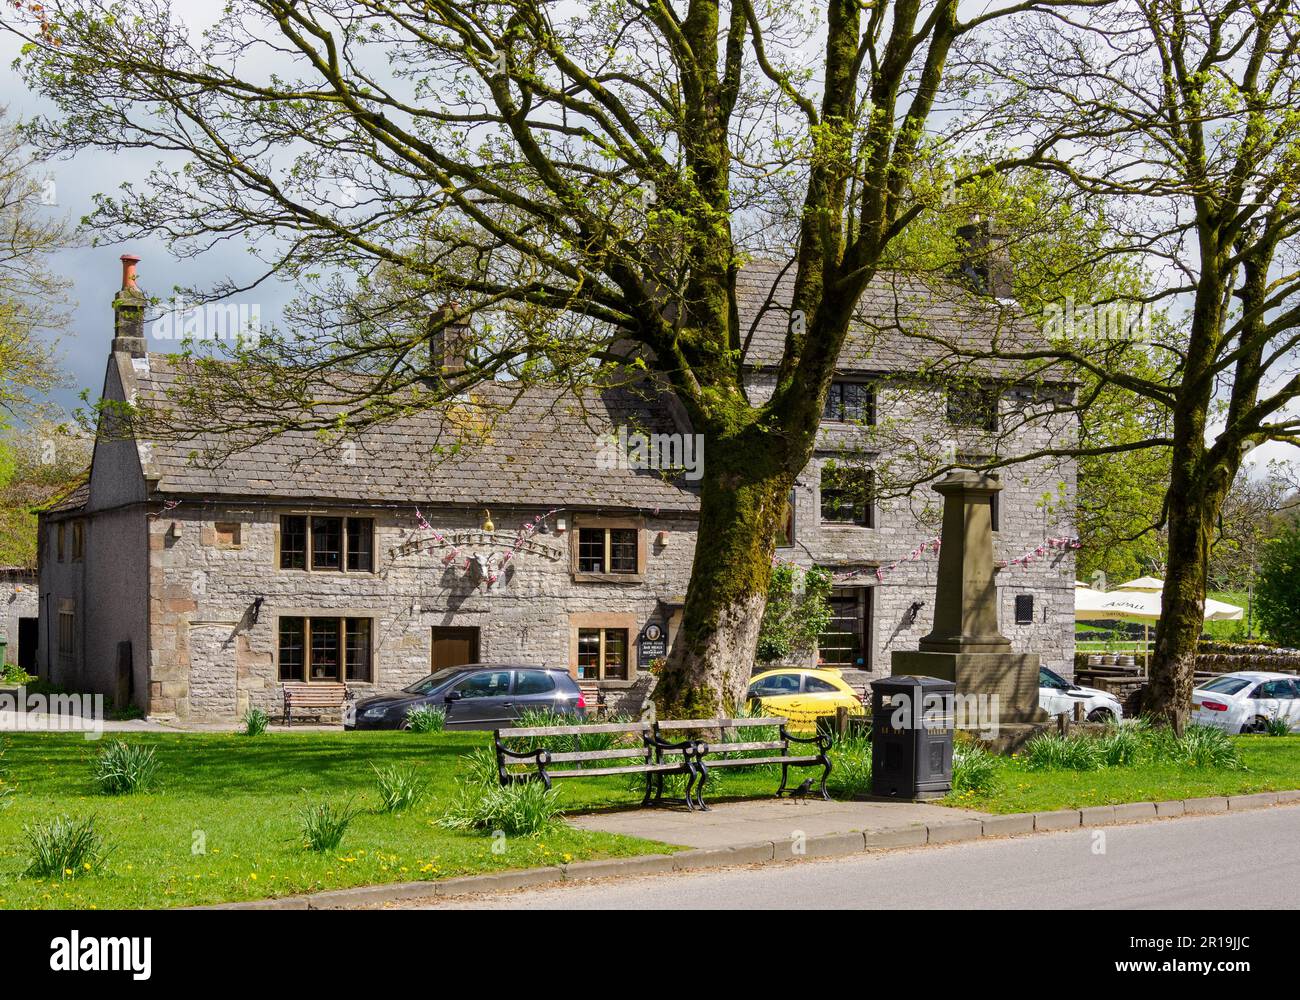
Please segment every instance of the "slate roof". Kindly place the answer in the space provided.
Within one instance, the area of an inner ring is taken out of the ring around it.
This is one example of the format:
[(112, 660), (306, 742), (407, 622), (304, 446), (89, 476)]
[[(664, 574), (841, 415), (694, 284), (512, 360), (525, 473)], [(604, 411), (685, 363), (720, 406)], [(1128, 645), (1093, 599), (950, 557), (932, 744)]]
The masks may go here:
[[(522, 393), (507, 383), (482, 384), (448, 418), (432, 412), (408, 415), (358, 435), (346, 462), (339, 443), (324, 443), (310, 431), (292, 431), (219, 460), (206, 460), (201, 456), (217, 443), (215, 434), (204, 434), (193, 440), (152, 442), (149, 450), (160, 494), (268, 497), (301, 500), (342, 500), (377, 503), (435, 503), (472, 506), (501, 505), (691, 511), (698, 507), (697, 495), (655, 471), (619, 467), (609, 461), (608, 435), (620, 426), (665, 434), (676, 430), (665, 408), (626, 389), (580, 391), (533, 387)], [(175, 360), (166, 355), (149, 355), (149, 371), (134, 371), (142, 400), (162, 402), (177, 373)]]
[[(1003, 347), (1041, 343), (1041, 336), (1017, 305), (974, 294), (955, 278), (882, 272), (875, 277), (862, 297), (840, 359), (841, 370), (912, 372), (951, 358), (946, 343), (964, 350), (987, 351), (994, 342)], [(756, 368), (777, 366), (783, 353), (794, 280), (794, 267), (772, 260), (754, 260), (741, 269), (737, 279), (742, 338), (750, 337), (745, 361)], [(1023, 370), (1023, 363), (981, 362), (981, 367), (991, 375), (1010, 375)], [(925, 341), (926, 336), (943, 342), (938, 344)]]
[(82, 509), (88, 501), (90, 488), (88, 479), (76, 486), (60, 497), (40, 508), (42, 513), (53, 514), (62, 514), (74, 512)]
[[(312, 432), (291, 432), (211, 464), (190, 457), (215, 445), (217, 431), (190, 441), (151, 442), (152, 467), (160, 494), (396, 503), (424, 503), (693, 511), (699, 499), (685, 480), (669, 481), (657, 471), (602, 467), (603, 436), (626, 424), (657, 433), (677, 430), (664, 406), (627, 390), (581, 391), (534, 387), (520, 394), (506, 382), (481, 385), (455, 421), (431, 412), (407, 416), (358, 436), (354, 463), (341, 462), (338, 444), (326, 447)], [(864, 297), (840, 365), (846, 370), (911, 371), (945, 352), (901, 334), (906, 330), (925, 329), (946, 338), (987, 347), (994, 329), (1026, 338), (1034, 335), (1015, 310), (974, 295), (957, 283), (885, 274), (875, 280)], [(783, 348), (793, 273), (772, 260), (747, 264), (739, 278), (743, 337), (758, 315), (745, 360), (753, 367), (775, 366)], [(177, 373), (175, 358), (150, 354), (148, 370), (134, 369), (142, 399), (162, 402)], [(485, 436), (451, 455), (445, 453), (463, 435), (464, 425), (478, 426), (491, 424)]]

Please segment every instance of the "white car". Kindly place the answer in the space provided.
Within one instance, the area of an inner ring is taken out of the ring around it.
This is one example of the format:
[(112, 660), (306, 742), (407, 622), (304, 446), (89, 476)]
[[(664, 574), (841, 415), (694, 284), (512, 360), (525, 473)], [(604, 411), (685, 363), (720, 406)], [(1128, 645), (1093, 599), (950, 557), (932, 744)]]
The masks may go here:
[(1065, 713), (1073, 720), (1076, 704), (1082, 701), (1084, 715), (1088, 722), (1121, 722), (1123, 715), (1122, 705), (1115, 695), (1101, 690), (1075, 685), (1046, 667), (1040, 667), (1040, 686), (1039, 690), (1040, 706), (1048, 715), (1055, 716)]
[(1300, 684), (1294, 676), (1281, 673), (1242, 671), (1217, 676), (1194, 690), (1192, 698), (1192, 718), (1194, 722), (1220, 729), (1233, 734), (1263, 731), (1270, 720), (1286, 719), (1292, 732), (1300, 731)]

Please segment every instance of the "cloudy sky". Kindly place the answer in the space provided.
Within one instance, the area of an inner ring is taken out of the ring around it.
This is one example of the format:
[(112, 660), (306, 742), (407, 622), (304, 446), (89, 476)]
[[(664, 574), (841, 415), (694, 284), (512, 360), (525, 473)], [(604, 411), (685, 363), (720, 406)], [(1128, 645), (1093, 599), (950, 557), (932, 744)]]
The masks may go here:
[[(243, 245), (222, 243), (198, 257), (177, 260), (159, 240), (147, 239), (126, 243), (71, 248), (54, 256), (54, 268), (72, 280), (73, 321), (58, 343), (63, 362), (74, 384), (56, 395), (56, 401), (69, 410), (77, 406), (81, 392), (88, 389), (94, 399), (101, 387), (112, 328), (111, 300), (120, 283), (120, 255), (129, 252), (141, 256), (140, 283), (147, 293), (169, 300), (175, 286), (202, 286), (226, 276), (244, 282), (260, 272)], [(157, 162), (157, 151), (129, 150), (114, 154), (96, 151), (46, 165), (57, 204), (47, 209), (76, 221), (91, 210), (94, 194), (115, 191), (122, 183), (145, 174)], [(0, 103), (8, 107), (11, 117), (24, 118), (50, 109), (46, 102), (29, 92), (12, 66), (20, 45), (12, 35), (0, 34)], [(256, 307), (263, 328), (276, 325), (293, 289), (286, 284), (266, 282), (237, 301), (246, 308)], [(219, 0), (187, 0), (184, 9), (187, 26), (196, 34), (214, 20), (221, 6)], [(1249, 460), (1261, 471), (1272, 458), (1300, 466), (1294, 447), (1272, 443), (1254, 451)], [(168, 351), (168, 341), (151, 338), (151, 350)]]

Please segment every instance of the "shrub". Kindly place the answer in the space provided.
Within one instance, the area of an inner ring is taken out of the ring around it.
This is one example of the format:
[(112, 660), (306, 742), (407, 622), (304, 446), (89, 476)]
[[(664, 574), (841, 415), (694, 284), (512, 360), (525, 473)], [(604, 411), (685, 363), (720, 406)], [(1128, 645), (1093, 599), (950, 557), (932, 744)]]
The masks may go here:
[(10, 663), (0, 665), (0, 680), (8, 684), (27, 685), (38, 679), (36, 676), (29, 674), (20, 666)]
[[(831, 574), (823, 568), (804, 569), (782, 562), (773, 568), (756, 650), (756, 658), (765, 663), (784, 658), (795, 652), (812, 648), (820, 634), (825, 631), (831, 616), (829, 600), (832, 588)], [(803, 575), (803, 594), (795, 594), (797, 579)]]
[(37, 878), (57, 877), (63, 880), (102, 871), (112, 850), (102, 835), (95, 829), (96, 817), (92, 815), (82, 820), (60, 817), (32, 826), (24, 826), (23, 831), (28, 843), (29, 860), (23, 874), (28, 877)]
[(439, 821), (445, 828), (456, 830), (501, 831), (509, 835), (529, 836), (546, 831), (553, 826), (560, 811), (558, 789), (548, 789), (539, 781), (526, 782), (467, 789), (457, 797)]
[(1293, 524), (1284, 528), (1265, 548), (1255, 592), (1255, 599), (1260, 621), (1265, 631), (1277, 642), (1286, 647), (1300, 647), (1300, 524)]
[(410, 731), (418, 733), (436, 733), (441, 732), (445, 729), (446, 714), (444, 710), (430, 705), (422, 705), (409, 710), (405, 719), (405, 728)]
[(494, 750), (489, 747), (480, 747), (460, 757), (458, 772), (463, 778), (461, 783), (473, 787), (489, 787), (499, 784), (499, 774)]
[(330, 851), (338, 848), (351, 821), (358, 811), (350, 804), (340, 807), (334, 805), (327, 800), (317, 803), (305, 805), (299, 810), (299, 821), (305, 849), (320, 852)]
[(383, 812), (402, 812), (417, 804), (427, 791), (427, 785), (421, 778), (415, 768), (394, 765), (381, 769), (371, 765), (375, 773)]
[(831, 749), (832, 770), (827, 786), (838, 797), (849, 797), (870, 793), (872, 780), (872, 746), (869, 738), (859, 735), (847, 735), (838, 739)]
[(1143, 732), (1134, 726), (1113, 725), (1108, 727), (1106, 732), (1097, 739), (1103, 767), (1127, 767), (1136, 764), (1145, 746)]
[(245, 713), (242, 720), (244, 727), (242, 731), (244, 735), (257, 736), (265, 733), (269, 724), (269, 717), (265, 711), (257, 707), (250, 707)]
[(113, 795), (146, 791), (155, 784), (160, 766), (153, 747), (127, 743), (121, 740), (115, 740), (103, 749), (95, 759), (94, 776), (103, 793)]
[(1032, 770), (1055, 769), (1085, 771), (1099, 769), (1104, 762), (1099, 741), (1086, 736), (1076, 736), (1062, 737), (1058, 735), (1045, 733), (1034, 737), (1026, 744), (1023, 756), (1025, 768)]
[(997, 756), (978, 743), (963, 741), (954, 745), (952, 783), (952, 791), (985, 795), (993, 792), (998, 784), (1000, 762)]
[(1206, 726), (1193, 725), (1187, 727), (1181, 737), (1176, 737), (1172, 757), (1177, 763), (1192, 767), (1229, 770), (1244, 770), (1245, 766), (1238, 748), (1229, 735), (1218, 729)]
[(1290, 734), (1290, 721), (1288, 717), (1284, 715), (1279, 714), (1270, 717), (1265, 721), (1264, 732), (1270, 736), (1286, 736)]

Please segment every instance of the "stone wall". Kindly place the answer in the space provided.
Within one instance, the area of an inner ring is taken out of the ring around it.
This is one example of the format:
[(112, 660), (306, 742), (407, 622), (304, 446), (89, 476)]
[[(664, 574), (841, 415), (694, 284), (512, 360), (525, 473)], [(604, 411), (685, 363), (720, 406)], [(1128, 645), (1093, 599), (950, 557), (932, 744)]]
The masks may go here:
[(19, 620), (25, 618), (36, 618), (39, 614), (39, 598), (35, 573), (15, 570), (0, 570), (0, 638), (7, 642), (5, 658), (8, 663), (17, 664), (22, 651), (19, 644)]
[[(820, 435), (817, 454), (795, 483), (795, 546), (778, 550), (778, 557), (805, 566), (820, 565), (842, 567), (835, 575), (837, 584), (873, 586), (875, 644), (870, 668), (873, 676), (888, 675), (891, 651), (914, 648), (931, 628), (938, 554), (928, 551), (912, 562), (906, 558), (922, 542), (939, 534), (942, 507), (939, 496), (926, 486), (879, 499), (873, 528), (822, 524), (820, 516), (820, 480), (824, 465), (845, 462), (845, 452), (864, 454), (864, 465), (879, 465), (883, 482), (905, 479), (904, 457), (946, 446), (963, 455), (1017, 455), (1071, 439), (1075, 429), (1069, 418), (1052, 415), (1046, 401), (1003, 397), (1003, 425), (1014, 428), (1014, 440), (1000, 440), (998, 435), (947, 427), (944, 419), (944, 393), (940, 390), (910, 386), (880, 390), (877, 401), (878, 427), (824, 425)], [(1069, 677), (1073, 674), (1075, 557), (1072, 551), (1055, 549), (1027, 565), (1006, 566), (998, 572), (999, 618), (1002, 629), (1017, 652), (1039, 652), (1045, 665)], [(1073, 515), (1076, 492), (1075, 463), (1068, 459), (1047, 458), (1015, 464), (1000, 470), (1003, 488), (999, 496), (999, 531), (994, 534), (994, 560), (1007, 562), (1036, 548), (1048, 537), (1074, 536)], [(1034, 597), (1034, 623), (1015, 624), (1015, 597), (1022, 594)], [(759, 379), (754, 394), (762, 399), (770, 389), (770, 380)], [(873, 568), (895, 563), (897, 568), (877, 581)], [(917, 601), (923, 606), (909, 625), (908, 609)]]
[[(630, 584), (575, 580), (570, 563), (576, 515), (566, 513), (566, 530), (535, 535), (490, 588), (464, 569), (467, 556), (506, 552), (515, 542), (517, 528), (541, 511), (494, 509), (495, 533), (481, 531), (481, 513), (423, 508), (434, 529), (451, 540), (440, 544), (431, 531), (417, 527), (414, 509), (330, 508), (327, 512), (375, 517), (375, 573), (349, 573), (277, 569), (277, 535), (280, 515), (294, 509), (185, 503), (150, 524), (152, 714), (189, 718), (230, 717), (255, 704), (278, 715), (282, 707), (277, 660), (280, 616), (326, 614), (373, 618), (374, 672), (370, 683), (349, 683), (359, 694), (402, 687), (430, 673), (433, 626), (475, 627), (480, 630), (479, 659), (484, 662), (571, 665), (574, 621), (597, 613), (627, 626), (633, 635), (628, 682), (605, 682), (606, 700), (626, 710), (624, 689), (637, 686), (635, 637), (651, 619), (669, 625), (663, 606), (679, 601), (688, 578), (694, 538), (690, 519), (648, 517), (643, 521), (644, 574)], [(219, 543), (213, 526), (220, 521), (240, 524), (239, 547)], [(452, 563), (445, 561), (455, 544), (463, 551)]]

